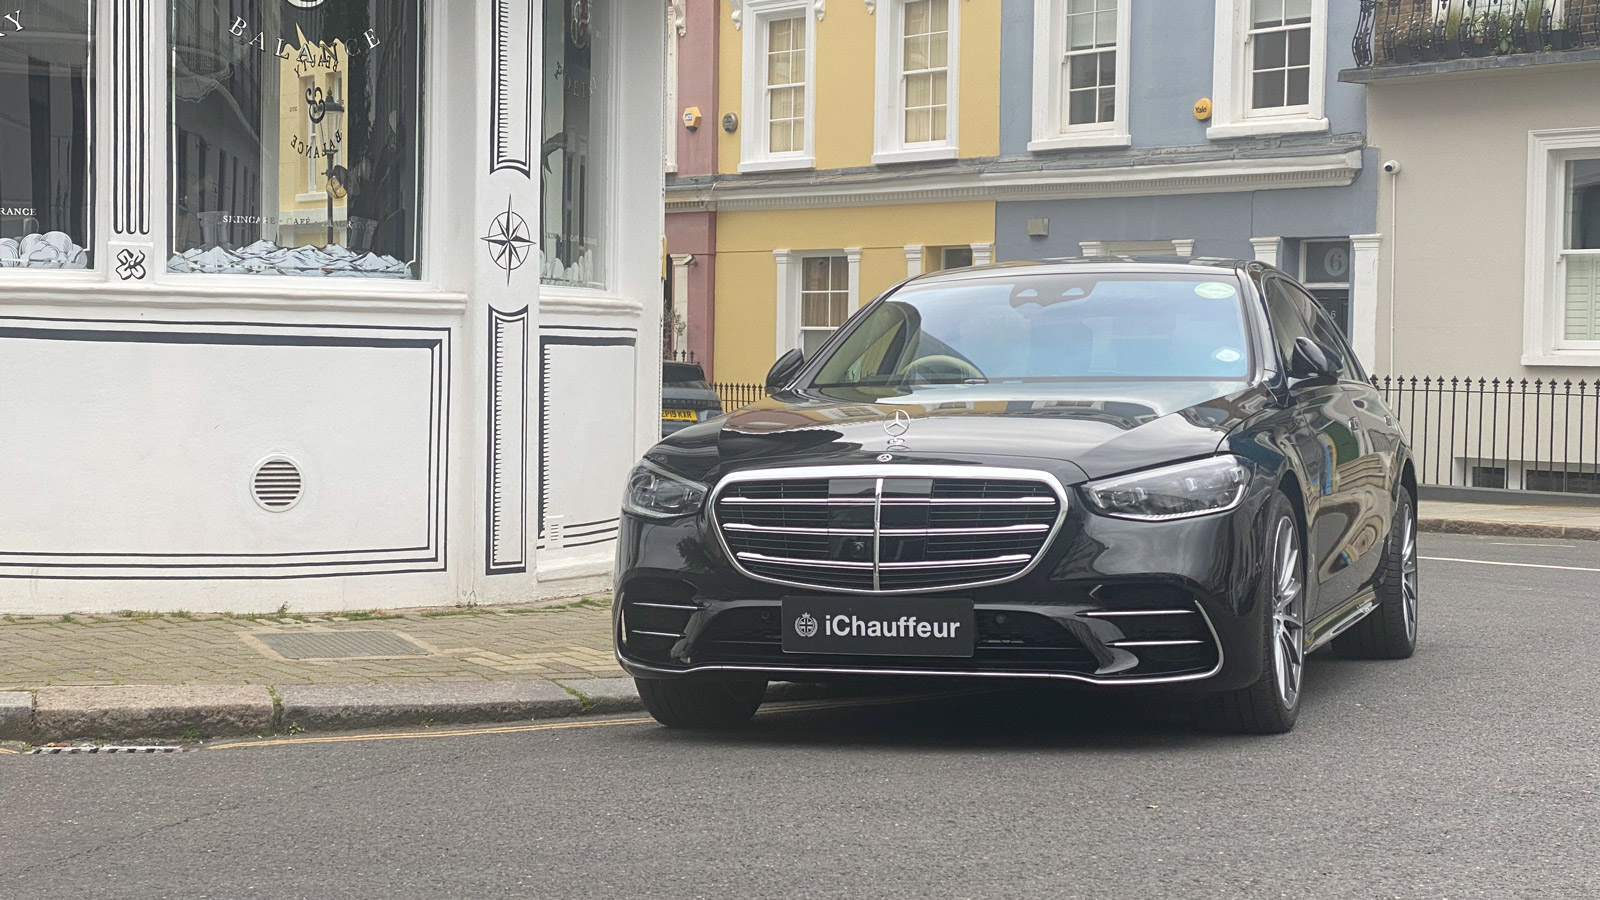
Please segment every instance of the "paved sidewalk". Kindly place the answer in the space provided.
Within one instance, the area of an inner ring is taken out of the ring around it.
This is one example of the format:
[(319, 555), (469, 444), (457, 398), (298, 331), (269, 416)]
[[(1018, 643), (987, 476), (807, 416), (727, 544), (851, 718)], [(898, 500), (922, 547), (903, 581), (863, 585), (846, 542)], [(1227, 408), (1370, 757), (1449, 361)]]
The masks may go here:
[(1419, 526), (1421, 530), (1448, 533), (1600, 540), (1600, 502), (1593, 506), (1520, 505), (1424, 500), (1419, 505)]
[[(553, 607), (446, 608), (434, 610), (318, 616), (240, 617), (211, 615), (0, 617), (0, 691), (60, 686), (117, 685), (258, 685), (480, 682), (504, 679), (622, 677), (611, 648), (609, 598), (591, 598)], [(354, 638), (387, 637), (396, 651), (415, 655), (330, 659), (290, 659), (269, 647), (276, 635), (354, 632)]]

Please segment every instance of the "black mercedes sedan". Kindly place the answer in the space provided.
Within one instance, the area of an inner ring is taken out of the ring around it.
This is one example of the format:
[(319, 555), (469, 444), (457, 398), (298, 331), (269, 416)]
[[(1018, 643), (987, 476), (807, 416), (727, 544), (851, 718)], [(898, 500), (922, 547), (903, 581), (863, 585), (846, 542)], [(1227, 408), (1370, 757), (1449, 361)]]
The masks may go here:
[(1285, 733), (1297, 721), (1306, 655), (1326, 643), (1345, 657), (1410, 657), (1417, 640), (1416, 477), (1405, 438), (1337, 327), (1308, 292), (1282, 272), (1254, 261), (1099, 258), (970, 268), (909, 279), (862, 308), (808, 360), (792, 350), (768, 374), (769, 399), (721, 419), (684, 428), (650, 450), (627, 482), (615, 580), (616, 653), (654, 718), (671, 727), (725, 727), (749, 720), (769, 682), (915, 676), (1063, 680), (1111, 690), (1156, 686), (1193, 692), (1200, 716), (1215, 728), (1248, 733)]

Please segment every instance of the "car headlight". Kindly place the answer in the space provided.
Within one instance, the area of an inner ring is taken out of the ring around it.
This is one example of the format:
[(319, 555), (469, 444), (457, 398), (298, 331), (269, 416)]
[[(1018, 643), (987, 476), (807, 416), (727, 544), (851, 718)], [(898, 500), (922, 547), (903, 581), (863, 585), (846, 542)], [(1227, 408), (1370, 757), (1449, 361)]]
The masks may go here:
[(654, 518), (671, 518), (694, 514), (702, 508), (708, 490), (706, 486), (672, 474), (648, 462), (643, 462), (630, 473), (623, 503), (624, 511), (637, 515)]
[(1249, 472), (1239, 459), (1230, 455), (1216, 457), (1089, 483), (1082, 488), (1091, 503), (1102, 514), (1115, 517), (1151, 521), (1179, 519), (1231, 510), (1240, 503), (1246, 490)]

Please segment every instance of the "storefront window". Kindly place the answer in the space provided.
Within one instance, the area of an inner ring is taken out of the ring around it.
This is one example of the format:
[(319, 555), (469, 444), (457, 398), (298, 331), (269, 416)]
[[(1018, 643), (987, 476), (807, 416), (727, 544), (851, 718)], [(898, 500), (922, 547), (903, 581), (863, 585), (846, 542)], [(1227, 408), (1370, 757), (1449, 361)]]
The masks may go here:
[(606, 99), (609, 89), (608, 0), (545, 0), (544, 7), (541, 251), (541, 278), (543, 283), (602, 288), (605, 282), (604, 236), (609, 225), (604, 180), (595, 173), (606, 169)]
[(172, 254), (167, 267), (175, 272), (386, 278), (417, 277), (420, 188), (421, 0), (171, 0)]
[(0, 268), (87, 269), (90, 265), (92, 211), (89, 190), (90, 13), (88, 0), (32, 0), (8, 4), (0, 14), (0, 177)]

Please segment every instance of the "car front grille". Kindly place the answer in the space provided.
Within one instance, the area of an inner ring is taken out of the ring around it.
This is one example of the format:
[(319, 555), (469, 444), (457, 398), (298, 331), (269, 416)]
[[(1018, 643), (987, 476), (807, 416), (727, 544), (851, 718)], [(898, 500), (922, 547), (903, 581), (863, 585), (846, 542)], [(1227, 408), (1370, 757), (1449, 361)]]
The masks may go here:
[(983, 470), (981, 476), (930, 471), (931, 467), (889, 466), (807, 473), (775, 472), (733, 475), (719, 487), (714, 505), (717, 528), (737, 567), (752, 578), (793, 586), (864, 593), (918, 592), (964, 588), (1005, 582), (1027, 573), (1044, 550), (1063, 516), (1064, 494), (1053, 479), (1042, 473), (1018, 470)]

